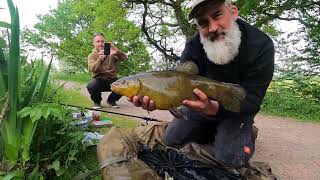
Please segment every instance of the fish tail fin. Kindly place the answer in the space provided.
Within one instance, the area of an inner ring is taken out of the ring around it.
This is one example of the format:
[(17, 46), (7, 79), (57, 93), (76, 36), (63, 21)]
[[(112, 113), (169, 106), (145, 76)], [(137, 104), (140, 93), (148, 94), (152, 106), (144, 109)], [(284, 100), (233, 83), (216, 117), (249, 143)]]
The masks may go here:
[(223, 96), (220, 102), (223, 106), (226, 109), (235, 112), (240, 112), (240, 108), (241, 104), (244, 99), (246, 95), (246, 93), (244, 89), (241, 86), (237, 85), (232, 85), (228, 87), (228, 91), (221, 96)]

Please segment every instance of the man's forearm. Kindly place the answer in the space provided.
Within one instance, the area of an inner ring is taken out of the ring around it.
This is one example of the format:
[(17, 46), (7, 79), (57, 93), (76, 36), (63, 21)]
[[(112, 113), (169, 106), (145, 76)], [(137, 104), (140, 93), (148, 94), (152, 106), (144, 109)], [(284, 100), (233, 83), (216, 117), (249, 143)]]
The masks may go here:
[(102, 61), (98, 59), (93, 58), (89, 58), (88, 61), (88, 65), (90, 70), (95, 73), (100, 69)]
[(127, 60), (128, 58), (128, 56), (126, 54), (119, 50), (116, 55), (119, 60)]

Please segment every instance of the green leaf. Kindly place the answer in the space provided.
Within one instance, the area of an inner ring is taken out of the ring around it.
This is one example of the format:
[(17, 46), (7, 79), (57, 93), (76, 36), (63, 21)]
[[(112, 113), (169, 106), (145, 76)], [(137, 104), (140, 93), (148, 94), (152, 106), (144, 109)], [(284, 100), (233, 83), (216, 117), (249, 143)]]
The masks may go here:
[[(29, 83), (30, 90), (29, 88), (23, 99), (22, 107), (28, 106), (32, 99), (35, 93), (36, 86), (38, 81), (34, 81), (31, 86)], [(35, 71), (35, 68), (34, 70), (31, 77), (32, 78)]]
[[(11, 144), (6, 144), (5, 147), (5, 153), (7, 157), (10, 161), (14, 162), (18, 159), (18, 155), (19, 149), (18, 147), (14, 146)], [(14, 144), (15, 146), (15, 143)]]
[(58, 177), (64, 174), (65, 172), (66, 171), (62, 168), (58, 170), (57, 169), (56, 173)]
[(46, 110), (42, 112), (46, 112), (45, 113), (43, 117), (46, 119), (48, 119), (48, 118), (51, 113), (51, 109), (50, 108), (46, 108)]
[(2, 124), (0, 124), (0, 136), (1, 134), (0, 138), (2, 138), (3, 142), (3, 144), (7, 144), (8, 142), (7, 134), (5, 128), (4, 130), (4, 125)]
[[(32, 102), (32, 99), (39, 88), (39, 86), (40, 86), (43, 79), (46, 73), (46, 70), (43, 70), (36, 79), (38, 79), (32, 83), (32, 85), (31, 86), (29, 82), (30, 89), (29, 89), (24, 97), (23, 104), (23, 106), (27, 106), (28, 104)], [(34, 68), (34, 72), (33, 70), (32, 75), (31, 79), (32, 79), (35, 72), (37, 68), (43, 69), (42, 64), (37, 63), (39, 64), (35, 67)]]
[(30, 118), (34, 124), (35, 121), (37, 121), (42, 118), (43, 113), (41, 109), (42, 108), (36, 108), (34, 107), (30, 114)]
[(30, 115), (31, 111), (32, 111), (32, 107), (25, 107), (17, 113), (18, 118), (23, 118), (29, 115)]
[(18, 9), (14, 10), (11, 6), (12, 6), (12, 1), (8, 0), (8, 3), (11, 15), (14, 14), (12, 18), (11, 37), (11, 41), (9, 53), (8, 72), (8, 88), (9, 102), (10, 110), (8, 116), (8, 123), (5, 124), (5, 128), (7, 133), (6, 155), (9, 160), (14, 163), (18, 160), (18, 156), (20, 139), (19, 134), (17, 134), (17, 108), (18, 104), (17, 103), (19, 94), (19, 76), (20, 60), (19, 62), (20, 55), (19, 38), (20, 34), (19, 23), (19, 18)]
[(65, 173), (65, 170), (64, 169), (60, 167), (60, 162), (57, 158), (57, 160), (55, 160), (52, 164), (48, 166), (48, 169), (54, 169), (58, 177), (59, 176), (60, 176)]
[(30, 155), (29, 157), (30, 151), (30, 145), (32, 141), (38, 122), (34, 122), (30, 119), (27, 119), (23, 121), (23, 132), (22, 137), (23, 135), (22, 148), (22, 158), (23, 164), (30, 159)]
[(39, 169), (39, 165), (37, 165), (29, 175), (28, 174), (27, 180), (34, 180), (43, 179), (43, 177), (40, 172)]
[(23, 164), (30, 159), (29, 152), (29, 143), (31, 138), (31, 134), (33, 126), (32, 120), (28, 118), (23, 121), (23, 126), (22, 143), (22, 158)]
[(0, 176), (0, 179), (3, 180), (19, 179), (22, 179), (20, 180), (24, 179), (24, 172), (22, 171), (13, 171), (15, 172), (11, 172), (7, 174), (4, 176)]
[(38, 99), (40, 102), (43, 98), (45, 91), (45, 87), (46, 89), (49, 73), (52, 65), (53, 59), (53, 55), (48, 66), (42, 80), (40, 89), (39, 90)]
[(60, 119), (63, 119), (63, 114), (61, 110), (57, 108), (51, 108), (52, 115)]
[(0, 27), (6, 28), (9, 29), (11, 28), (11, 24), (10, 24), (6, 22), (0, 21)]
[(7, 0), (7, 3), (9, 8), (11, 19), (12, 21), (15, 17), (15, 13), (16, 14), (15, 8), (12, 0)]
[(56, 160), (51, 164), (48, 166), (49, 171), (51, 169), (55, 169), (53, 170), (58, 171), (60, 168), (60, 162), (58, 159)]

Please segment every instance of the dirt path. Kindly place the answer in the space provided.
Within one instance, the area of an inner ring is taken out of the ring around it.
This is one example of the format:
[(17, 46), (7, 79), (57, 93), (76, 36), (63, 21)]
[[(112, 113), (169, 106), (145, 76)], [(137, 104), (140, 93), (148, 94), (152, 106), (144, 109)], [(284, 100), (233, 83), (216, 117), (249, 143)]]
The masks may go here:
[[(320, 180), (320, 124), (308, 123), (304, 123), (289, 119), (261, 115), (257, 115), (255, 119), (255, 125), (260, 129), (256, 143), (256, 151), (253, 159), (256, 160), (266, 162), (271, 166), (272, 170), (280, 179), (289, 180)], [(154, 111), (149, 114), (141, 108), (138, 108), (134, 106), (123, 97), (119, 101), (120, 108), (116, 109), (107, 108), (106, 110), (135, 115), (151, 117), (163, 120), (171, 120), (172, 118), (171, 114), (167, 111), (162, 111), (158, 110)], [(80, 90), (83, 95), (90, 97), (85, 87), (80, 86)], [(67, 83), (65, 86), (66, 89), (71, 89), (78, 86), (73, 83)], [(109, 93), (103, 93), (103, 101), (102, 105), (105, 105), (105, 99)]]

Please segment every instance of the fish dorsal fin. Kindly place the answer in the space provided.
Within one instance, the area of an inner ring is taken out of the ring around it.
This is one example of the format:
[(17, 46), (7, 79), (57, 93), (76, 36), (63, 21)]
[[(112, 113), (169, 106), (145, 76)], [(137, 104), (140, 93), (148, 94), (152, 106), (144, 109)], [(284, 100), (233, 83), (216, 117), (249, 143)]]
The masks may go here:
[(190, 61), (185, 61), (187, 62), (184, 62), (180, 64), (179, 63), (176, 67), (176, 71), (183, 72), (188, 74), (195, 75), (199, 73), (198, 67), (197, 66), (194, 62)]

